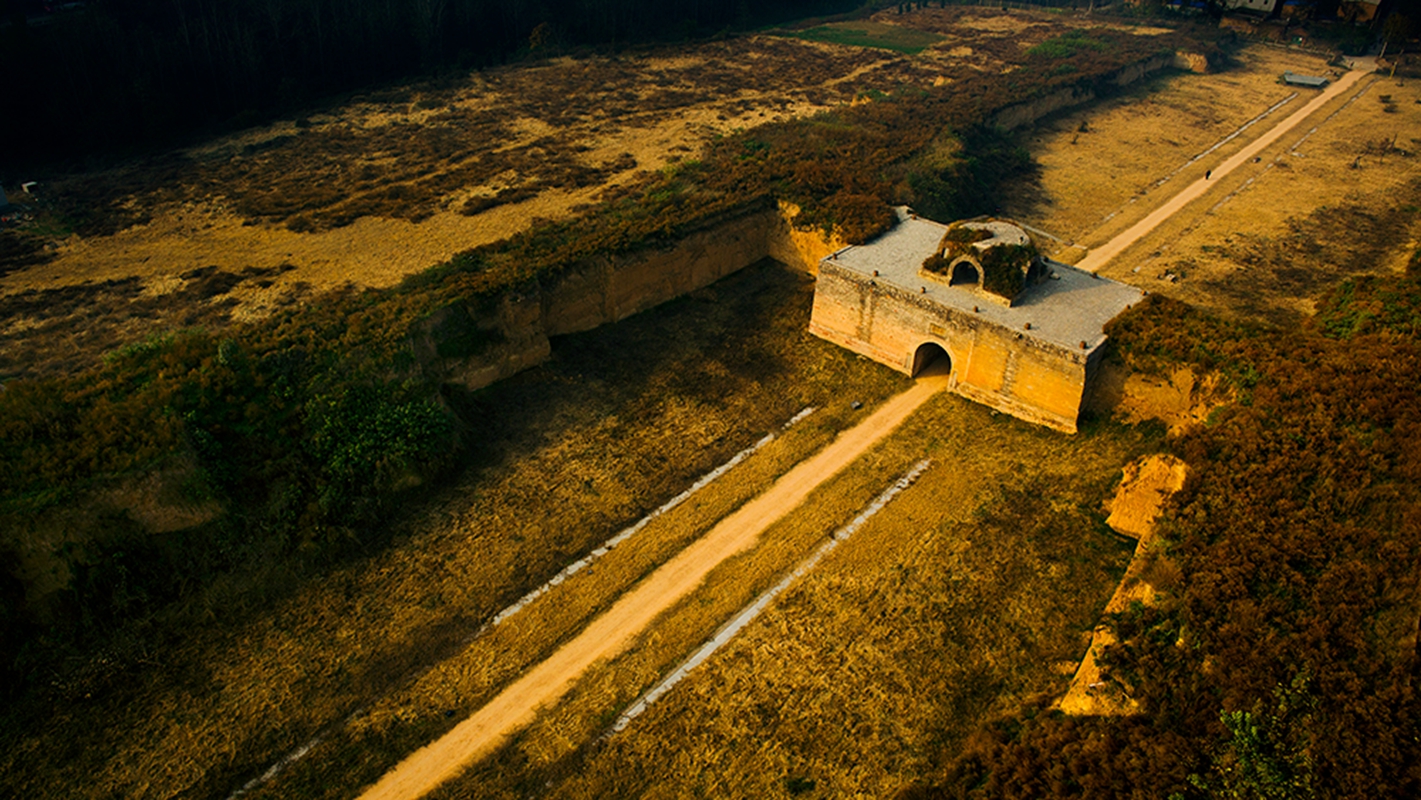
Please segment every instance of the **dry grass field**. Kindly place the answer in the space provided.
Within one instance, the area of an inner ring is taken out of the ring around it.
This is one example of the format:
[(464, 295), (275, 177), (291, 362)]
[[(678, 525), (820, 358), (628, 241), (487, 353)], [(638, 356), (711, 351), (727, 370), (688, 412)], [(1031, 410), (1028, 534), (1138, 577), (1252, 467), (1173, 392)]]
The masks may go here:
[[(1367, 75), (1352, 89), (1260, 154), (1257, 161), (1232, 172), (1204, 196), (1111, 262), (1102, 274), (1207, 307), (1286, 324), (1310, 312), (1320, 294), (1350, 275), (1400, 269), (1421, 231), (1416, 191), (1421, 175), (1421, 85)], [(1283, 70), (1326, 75), (1330, 69), (1321, 57), (1273, 47), (1251, 46), (1237, 54), (1237, 68), (1213, 75), (1164, 77), (1140, 89), (1045, 124), (1032, 135), (1029, 146), (1042, 168), (1039, 187), (1015, 201), (1026, 220), (1063, 240), (1053, 244), (1056, 257), (1074, 262), (1086, 247), (1104, 243), (1309, 100), (1311, 90), (1279, 84)], [(1299, 95), (1234, 139), (1193, 164), (1188, 162), (1296, 91)]]
[[(1012, 707), (1031, 694), (1063, 690), (1090, 630), (1129, 557), (1130, 545), (1104, 529), (1102, 504), (1129, 455), (1159, 443), (1150, 431), (1104, 425), (1071, 440), (941, 394), (881, 446), (816, 491), (799, 511), (769, 529), (757, 548), (718, 567), (695, 593), (664, 614), (628, 652), (591, 669), (565, 701), (546, 711), (510, 744), (434, 794), (439, 797), (608, 796), (780, 796), (788, 785), (820, 784), (824, 795), (887, 796), (924, 772), (928, 752), (965, 735), (982, 716)], [(841, 402), (815, 414), (742, 465), (517, 616), (371, 708), (264, 789), (274, 797), (337, 797), (378, 777), (404, 755), (438, 736), (541, 658), (649, 571), (820, 446), (845, 419)], [(936, 461), (928, 473), (839, 552), (633, 725), (604, 744), (596, 741), (620, 711), (926, 452)]]
[[(1090, 629), (1128, 558), (1128, 546), (1102, 528), (1100, 504), (1127, 453), (1150, 440), (1138, 431), (1109, 429), (1072, 443), (942, 394), (873, 453), (820, 489), (805, 510), (773, 529), (760, 549), (718, 570), (698, 593), (671, 611), (638, 648), (587, 677), (574, 698), (546, 713), (518, 740), (438, 794), (445, 797), (634, 797), (735, 796), (890, 796), (926, 770), (937, 748), (950, 747), (987, 715), (1014, 707), (1030, 694), (1063, 690)], [(921, 479), (730, 643), (622, 732), (598, 742), (613, 717), (654, 681), (925, 452), (936, 461)]]

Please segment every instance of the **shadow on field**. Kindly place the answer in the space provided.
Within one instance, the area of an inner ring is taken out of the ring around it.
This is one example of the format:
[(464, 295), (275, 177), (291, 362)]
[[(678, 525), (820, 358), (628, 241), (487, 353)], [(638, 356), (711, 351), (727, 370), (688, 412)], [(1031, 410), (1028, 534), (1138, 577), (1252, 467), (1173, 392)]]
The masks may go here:
[[(554, 338), (551, 358), (542, 365), (475, 393), (446, 385), (446, 398), (476, 434), (475, 465), (487, 465), (539, 446), (551, 422), (608, 417), (610, 439), (619, 440), (670, 403), (722, 407), (746, 400), (793, 369), (783, 347), (806, 337), (813, 281), (768, 258), (703, 289), (617, 323), (586, 332)], [(765, 401), (784, 407), (770, 416), (785, 419), (797, 410), (792, 394), (778, 393)], [(764, 334), (776, 328), (778, 336)]]

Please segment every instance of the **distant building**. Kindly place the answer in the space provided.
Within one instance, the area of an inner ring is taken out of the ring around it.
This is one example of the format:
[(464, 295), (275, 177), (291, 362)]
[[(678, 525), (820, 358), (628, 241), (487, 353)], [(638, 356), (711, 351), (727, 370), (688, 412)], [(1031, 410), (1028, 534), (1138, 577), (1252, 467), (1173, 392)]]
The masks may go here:
[(1278, 0), (1226, 0), (1224, 4), (1226, 8), (1231, 9), (1243, 10), (1257, 12), (1264, 15), (1271, 15), (1274, 11), (1278, 4)]
[(956, 393), (1022, 419), (1074, 434), (1085, 390), (1104, 349), (1104, 324), (1144, 296), (1139, 289), (1040, 257), (1025, 230), (1006, 220), (971, 221), (947, 225), (918, 218), (902, 210), (899, 225), (870, 243), (843, 249), (820, 262), (810, 327), (812, 333), (912, 376), (943, 360), (950, 371), (949, 388)]

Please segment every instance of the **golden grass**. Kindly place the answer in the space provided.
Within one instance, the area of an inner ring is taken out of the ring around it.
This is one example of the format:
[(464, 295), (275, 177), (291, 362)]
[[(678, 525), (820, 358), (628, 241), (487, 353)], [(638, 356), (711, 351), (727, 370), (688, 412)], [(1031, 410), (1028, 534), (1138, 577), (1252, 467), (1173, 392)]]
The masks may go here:
[[(1400, 85), (1381, 76), (1366, 76), (1351, 90), (1260, 155), (1261, 161), (1236, 171), (1188, 214), (1143, 243), (1128, 270), (1142, 285), (1192, 303), (1288, 324), (1312, 313), (1320, 295), (1351, 275), (1399, 272), (1421, 233), (1421, 214), (1417, 213), (1421, 167), (1421, 89), (1412, 81)], [(1399, 112), (1388, 113), (1379, 98), (1384, 93), (1402, 101)], [(1401, 152), (1381, 152), (1378, 142), (1394, 140)], [(1320, 126), (1296, 150), (1292, 149), (1315, 124)], [(1167, 274), (1179, 275), (1177, 283), (1167, 280)]]
[[(575, 631), (619, 592), (861, 415), (848, 401), (875, 402), (902, 387), (902, 379), (803, 333), (808, 299), (802, 278), (763, 265), (716, 285), (712, 291), (597, 332), (561, 340), (549, 365), (467, 401), (483, 409), (502, 457), (411, 515), (387, 550), (300, 587), (275, 607), (239, 626), (215, 628), (153, 658), (122, 692), (90, 686), (96, 697), (12, 744), (0, 766), (17, 790), (38, 797), (100, 792), (135, 797), (224, 796), (324, 729), (327, 741), (252, 796), (321, 797), (349, 794), (443, 731)], [(1112, 427), (1070, 438), (1028, 426), (953, 397), (940, 396), (889, 440), (813, 494), (804, 511), (775, 525), (758, 548), (722, 565), (694, 595), (670, 610), (628, 653), (589, 672), (570, 696), (504, 749), (443, 790), (451, 796), (513, 796), (549, 780), (573, 797), (680, 790), (677, 765), (707, 764), (707, 792), (730, 786), (754, 794), (803, 771), (824, 785), (890, 790), (917, 775), (926, 743), (962, 735), (984, 714), (1065, 682), (1049, 665), (1076, 658), (1127, 557), (1128, 548), (1102, 531), (1100, 503), (1126, 457), (1150, 441), (1142, 432)], [(629, 702), (926, 452), (937, 460), (927, 474), (714, 658), (604, 748), (588, 746)], [(467, 638), (493, 613), (804, 406), (824, 407), (694, 498), (485, 637), (466, 646)], [(998, 512), (1020, 506), (1022, 485), (1051, 498), (1033, 517), (1003, 524)], [(204, 602), (225, 602), (220, 586)]]
[[(1244, 146), (1255, 135), (1308, 100), (1302, 94), (1238, 138), (1157, 188), (1157, 183), (1295, 90), (1279, 85), (1276, 78), (1285, 68), (1312, 74), (1327, 69), (1322, 58), (1255, 46), (1240, 52), (1238, 67), (1207, 75), (1180, 74), (1150, 79), (1118, 96), (1050, 119), (1031, 131), (1026, 145), (1042, 168), (1040, 192), (1025, 193), (1015, 202), (1030, 214), (1026, 219), (1067, 241), (1093, 246), (1103, 242), (1147, 214), (1158, 202), (1204, 174), (1210, 160), (1222, 160)], [(1057, 249), (1060, 257), (1073, 254)]]
[[(1416, 86), (1368, 76), (1259, 155), (1260, 161), (1234, 171), (1209, 192), (1111, 262), (1101, 274), (1204, 306), (1286, 324), (1310, 312), (1318, 295), (1348, 275), (1397, 268), (1404, 261), (1407, 245), (1420, 230), (1415, 216), (1396, 212), (1416, 200), (1404, 197), (1421, 174), (1421, 159), (1377, 148), (1383, 136), (1411, 153), (1421, 148), (1421, 91)], [(1064, 240), (1048, 244), (1056, 257), (1074, 262), (1083, 251), (1068, 244), (1099, 245), (1136, 222), (1164, 200), (1243, 147), (1313, 97), (1308, 91), (1278, 84), (1283, 70), (1325, 75), (1329, 68), (1316, 56), (1256, 44), (1238, 53), (1238, 67), (1212, 75), (1176, 75), (1045, 124), (1033, 132), (1028, 147), (1042, 166), (1040, 186), (1014, 200), (1008, 211)], [(1190, 167), (1185, 163), (1296, 90), (1298, 96), (1240, 136)], [(1323, 208), (1340, 208), (1332, 225), (1308, 217)], [(1323, 121), (1372, 81), (1378, 84), (1331, 119)], [(1393, 94), (1398, 111), (1388, 112), (1379, 94)], [(1293, 146), (1320, 122), (1320, 127), (1293, 156)]]

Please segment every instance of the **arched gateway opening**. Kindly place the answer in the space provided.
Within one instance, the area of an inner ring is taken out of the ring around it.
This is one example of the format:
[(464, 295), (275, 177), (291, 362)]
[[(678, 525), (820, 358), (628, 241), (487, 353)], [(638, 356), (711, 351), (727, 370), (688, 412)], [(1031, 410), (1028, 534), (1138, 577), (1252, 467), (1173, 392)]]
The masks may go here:
[(947, 375), (951, 370), (951, 360), (944, 348), (936, 343), (928, 342), (919, 346), (915, 352), (911, 374), (914, 377), (918, 377), (926, 373)]
[(982, 281), (979, 271), (971, 262), (964, 260), (957, 263), (952, 269), (949, 285), (965, 285), (976, 286)]

